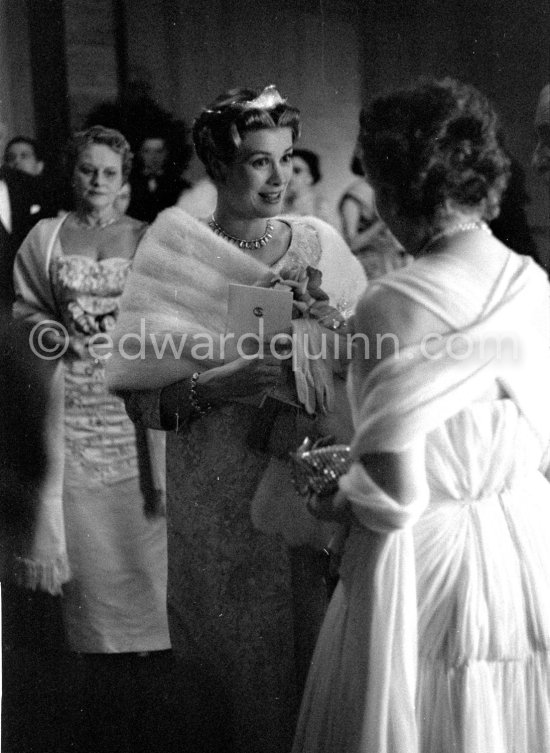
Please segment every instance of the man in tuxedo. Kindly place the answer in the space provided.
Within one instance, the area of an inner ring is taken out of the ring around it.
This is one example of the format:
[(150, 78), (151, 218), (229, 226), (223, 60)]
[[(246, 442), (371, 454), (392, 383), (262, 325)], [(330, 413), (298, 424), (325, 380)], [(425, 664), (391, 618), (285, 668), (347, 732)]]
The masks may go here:
[(189, 161), (190, 154), (185, 145), (179, 147), (184, 157), (176, 154), (169, 137), (161, 127), (160, 131), (152, 129), (141, 141), (137, 154), (134, 168), (130, 176), (131, 198), (127, 214), (132, 217), (149, 223), (153, 222), (160, 211), (175, 204), (182, 193), (192, 185), (181, 176)]
[(10, 139), (5, 148), (4, 155), (4, 164), (12, 168), (38, 177), (44, 173), (45, 162), (42, 158), (38, 144), (34, 139), (22, 135), (18, 135)]
[[(2, 165), (0, 169), (0, 301), (2, 305), (10, 306), (14, 298), (12, 275), (14, 258), (21, 243), (34, 224), (45, 215), (43, 211), (39, 188), (35, 177)], [(5, 138), (6, 130), (4, 124), (0, 123), (0, 153), (3, 153), (3, 142)]]

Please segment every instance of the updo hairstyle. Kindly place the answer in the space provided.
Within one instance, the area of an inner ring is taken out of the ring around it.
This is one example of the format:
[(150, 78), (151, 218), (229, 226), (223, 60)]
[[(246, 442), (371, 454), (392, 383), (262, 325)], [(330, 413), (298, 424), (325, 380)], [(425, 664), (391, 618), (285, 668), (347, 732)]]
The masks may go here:
[(268, 107), (242, 107), (258, 98), (260, 93), (251, 89), (237, 88), (222, 94), (200, 113), (193, 125), (192, 134), (196, 153), (204, 165), (207, 173), (215, 181), (220, 178), (219, 163), (227, 165), (232, 163), (238, 154), (246, 132), (258, 130), (287, 127), (291, 129), (293, 144), (300, 135), (300, 111), (283, 101)]
[(123, 135), (117, 130), (98, 125), (94, 125), (86, 130), (74, 133), (68, 144), (67, 153), (67, 168), (69, 176), (73, 173), (78, 159), (81, 153), (90, 146), (95, 144), (107, 146), (114, 152), (122, 156), (122, 177), (123, 183), (127, 181), (129, 175), (132, 167), (133, 157), (129, 143)]
[(360, 116), (360, 140), (363, 164), (369, 179), (389, 192), (405, 217), (424, 216), (430, 223), (449, 198), (461, 206), (475, 208), (485, 201), (484, 219), (490, 220), (497, 216), (501, 197), (508, 180), (510, 163), (499, 144), (497, 117), (486, 97), (471, 86), (449, 79), (423, 82), (411, 89), (399, 91), (377, 99)]

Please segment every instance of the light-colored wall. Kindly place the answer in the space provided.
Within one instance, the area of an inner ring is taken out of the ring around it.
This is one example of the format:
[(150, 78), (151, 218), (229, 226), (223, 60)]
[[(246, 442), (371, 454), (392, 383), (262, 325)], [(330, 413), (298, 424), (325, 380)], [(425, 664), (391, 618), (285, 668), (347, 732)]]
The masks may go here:
[[(360, 52), (356, 29), (357, 4), (342, 0), (324, 13), (322, 4), (305, 2), (242, 0), (211, 0), (207, 3), (194, 0), (127, 0), (130, 77), (144, 78), (150, 82), (161, 104), (191, 122), (200, 109), (224, 90), (237, 86), (260, 88), (273, 82), (289, 101), (301, 109), (303, 117), (301, 145), (320, 153), (323, 175), (323, 191), (334, 209), (340, 194), (350, 178), (348, 167), (356, 136), (361, 86), (359, 68)], [(202, 171), (196, 159), (191, 168), (191, 177), (197, 177)], [(158, 50), (166, 50), (168, 54), (160, 55)]]

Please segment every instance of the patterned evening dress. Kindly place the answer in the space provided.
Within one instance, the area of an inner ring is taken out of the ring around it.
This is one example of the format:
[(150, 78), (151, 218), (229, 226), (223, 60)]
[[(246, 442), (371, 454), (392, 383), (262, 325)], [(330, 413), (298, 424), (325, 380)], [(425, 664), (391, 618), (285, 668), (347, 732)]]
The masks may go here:
[[(126, 414), (123, 401), (107, 392), (102, 360), (93, 358), (83, 349), (83, 357), (65, 356), (65, 462), (63, 500), (68, 552), (73, 578), (64, 587), (63, 610), (69, 648), (76, 651), (100, 653), (149, 651), (169, 648), (165, 599), (166, 577), (166, 527), (164, 517), (146, 516), (140, 488), (135, 428)], [(107, 333), (114, 325), (121, 295), (132, 261), (116, 257), (97, 261), (84, 256), (56, 254), (51, 263), (51, 279), (63, 324), (83, 345), (86, 337), (101, 332)]]

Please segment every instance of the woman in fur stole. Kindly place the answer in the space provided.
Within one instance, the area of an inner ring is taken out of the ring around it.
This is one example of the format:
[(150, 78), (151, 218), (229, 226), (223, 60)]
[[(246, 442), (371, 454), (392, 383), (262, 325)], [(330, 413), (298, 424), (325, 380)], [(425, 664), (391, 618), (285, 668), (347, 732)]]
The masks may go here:
[[(128, 412), (137, 423), (167, 430), (167, 503), (169, 546), (168, 610), (172, 645), (188, 669), (204, 701), (203, 748), (212, 752), (285, 753), (289, 750), (304, 676), (326, 601), (320, 552), (331, 533), (308, 514), (292, 486), (288, 455), (305, 436), (333, 430), (316, 419), (322, 415), (328, 424), (335, 405), (346, 406), (338, 362), (296, 358), (295, 381), (289, 385), (287, 366), (274, 354), (225, 362), (218, 343), (226, 328), (229, 283), (268, 287), (276, 284), (293, 290), (295, 303), (294, 332), (307, 332), (315, 341), (323, 334), (334, 344), (366, 282), (361, 268), (339, 235), (330, 226), (314, 218), (278, 219), (292, 170), (292, 150), (299, 131), (299, 113), (270, 86), (261, 93), (239, 88), (221, 96), (198, 116), (193, 131), (196, 149), (218, 191), (217, 205), (213, 217), (200, 222), (175, 206), (161, 213), (142, 241), (123, 301), (109, 368), (111, 388), (125, 394)], [(264, 397), (273, 390), (288, 391), (288, 402)]]

